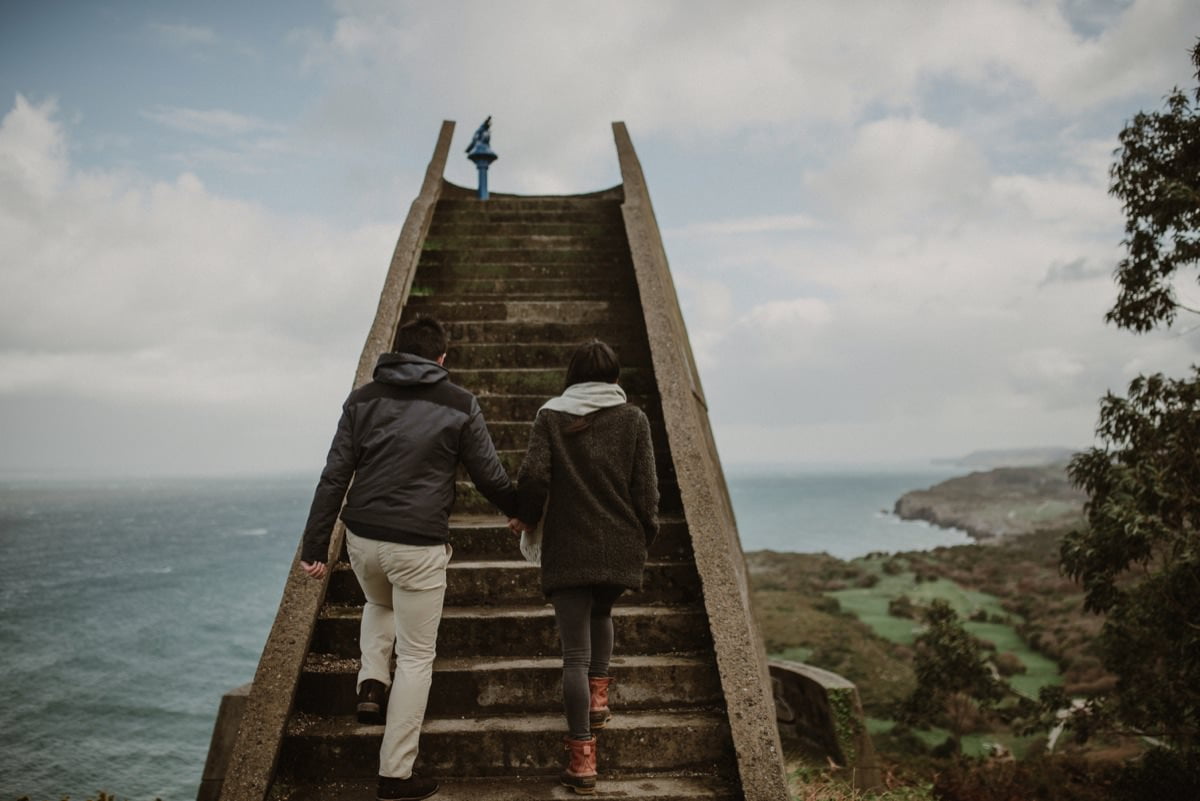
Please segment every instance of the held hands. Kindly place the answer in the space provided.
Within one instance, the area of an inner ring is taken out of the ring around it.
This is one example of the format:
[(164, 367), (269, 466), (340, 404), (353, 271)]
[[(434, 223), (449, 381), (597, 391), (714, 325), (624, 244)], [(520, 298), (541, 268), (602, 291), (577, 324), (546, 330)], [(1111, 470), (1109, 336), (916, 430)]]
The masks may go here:
[(534, 526), (531, 526), (514, 517), (509, 519), (508, 526), (515, 535), (523, 532), (532, 530)]
[(306, 562), (302, 560), (299, 564), (305, 572), (311, 577), (315, 579), (320, 579), (324, 577), (327, 571), (326, 563), (322, 562)]

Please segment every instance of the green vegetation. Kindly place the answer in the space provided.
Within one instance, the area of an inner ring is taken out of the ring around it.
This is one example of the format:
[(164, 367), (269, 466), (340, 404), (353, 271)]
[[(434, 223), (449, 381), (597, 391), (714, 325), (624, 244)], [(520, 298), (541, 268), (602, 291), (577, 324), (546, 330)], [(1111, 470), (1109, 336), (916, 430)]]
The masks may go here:
[[(1117, 678), (1073, 720), (1078, 736), (1114, 728), (1154, 737), (1184, 763), (1200, 764), (1200, 458), (1200, 367), (1183, 379), (1170, 379), (1160, 374), (1136, 377), (1125, 398), (1108, 393), (1101, 401), (1097, 433), (1103, 445), (1074, 457), (1069, 476), (1088, 494), (1087, 527), (1067, 535), (1061, 546), (1062, 569), (1085, 587), (1085, 607), (1105, 616), (1099, 639), (1099, 655), (1104, 667)], [(1183, 270), (1194, 270), (1200, 262), (1200, 85), (1193, 101), (1177, 88), (1168, 95), (1163, 112), (1138, 114), (1120, 134), (1121, 147), (1111, 171), (1110, 192), (1121, 200), (1126, 217), (1125, 256), (1117, 267), (1118, 298), (1105, 318), (1122, 328), (1142, 333), (1173, 322), (1179, 312), (1200, 313), (1178, 302), (1177, 287)], [(1192, 771), (1189, 787), (1193, 798), (1200, 797), (1200, 770)], [(1191, 52), (1200, 82), (1200, 42)], [(1046, 704), (1062, 704), (1062, 695), (1047, 693)]]
[(962, 625), (957, 614), (946, 600), (934, 599), (924, 613), (925, 626), (916, 639), (915, 663), (916, 685), (904, 705), (904, 719), (914, 723), (942, 722), (950, 731), (955, 753), (961, 753), (963, 734), (981, 729), (988, 711), (1008, 694), (1008, 686), (995, 676), (979, 640), (968, 633)]

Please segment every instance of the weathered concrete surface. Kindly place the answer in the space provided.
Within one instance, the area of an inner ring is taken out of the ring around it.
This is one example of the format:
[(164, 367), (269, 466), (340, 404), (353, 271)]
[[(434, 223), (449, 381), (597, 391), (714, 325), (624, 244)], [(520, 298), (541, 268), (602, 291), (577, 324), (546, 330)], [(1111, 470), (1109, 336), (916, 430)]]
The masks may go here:
[[(245, 707), (221, 789), (221, 801), (258, 801), (266, 796), (273, 777), (291, 705), (329, 576), (320, 581), (311, 580), (299, 567), (300, 550), (298, 546), (275, 620), (264, 648)], [(443, 183), (442, 176), (455, 124), (444, 121), (420, 193), (412, 205), (397, 244), (370, 332), (362, 351), (354, 383), (355, 388), (369, 381), (379, 355), (389, 351), (420, 253)], [(345, 530), (339, 521), (332, 534), (331, 553), (340, 553)]]
[(613, 127), (625, 196), (623, 210), (669, 441), (704, 594), (745, 800), (750, 801), (778, 801), (789, 797), (764, 649), (752, 611), (744, 558), (725, 481), (710, 428), (704, 396), (641, 166), (624, 123), (614, 122)]
[[(733, 801), (738, 797), (733, 787), (722, 787), (710, 778), (637, 776), (623, 779), (606, 777), (597, 797), (638, 801)], [(552, 777), (539, 776), (522, 778), (473, 780), (443, 780), (437, 798), (466, 799), (473, 801), (562, 801), (579, 798)], [(375, 783), (372, 779), (339, 781), (287, 790), (275, 795), (275, 801), (363, 801), (374, 797)]]
[(214, 801), (219, 797), (223, 781), (228, 769), (229, 761), (250, 690), (251, 685), (248, 683), (231, 691), (222, 697), (214, 727), (209, 749), (196, 801)]
[[(556, 714), (562, 709), (561, 659), (557, 656), (536, 658), (517, 657), (501, 658), (462, 657), (436, 659), (427, 712), (429, 718), (499, 715)], [(622, 679), (611, 686), (610, 697), (613, 708), (626, 711), (699, 706), (719, 709), (722, 699), (719, 682), (708, 661), (688, 654), (616, 656), (611, 663)], [(296, 711), (319, 715), (336, 716), (354, 708), (358, 660), (313, 654), (308, 657), (296, 700)]]
[[(446, 656), (550, 656), (562, 653), (552, 607), (520, 605), (508, 606), (489, 605), (476, 607), (445, 607), (439, 629), (438, 654)], [(615, 637), (627, 653), (661, 654), (677, 651), (685, 644), (689, 649), (703, 649), (710, 643), (703, 611), (696, 608), (618, 605), (613, 611)], [(325, 605), (313, 633), (312, 648), (314, 652), (349, 657), (358, 656), (360, 607), (352, 605)]]
[(769, 665), (775, 699), (778, 728), (790, 738), (802, 740), (817, 746), (827, 756), (850, 771), (853, 785), (858, 790), (874, 790), (882, 787), (882, 777), (871, 739), (866, 729), (865, 718), (855, 685), (839, 675), (805, 664), (772, 658)]
[[(487, 776), (557, 774), (563, 767), (561, 738), (546, 735), (561, 729), (561, 715), (526, 714), (504, 718), (426, 718), (415, 770), (428, 775), (483, 777)], [(600, 769), (606, 777), (634, 774), (650, 770), (677, 773), (721, 775), (732, 757), (724, 747), (726, 722), (722, 713), (691, 711), (625, 712), (615, 717), (599, 736)], [(296, 715), (289, 721), (289, 734), (281, 760), (289, 776), (302, 780), (323, 781), (339, 778), (368, 778), (377, 774), (379, 749), (385, 727), (349, 724), (336, 718)]]

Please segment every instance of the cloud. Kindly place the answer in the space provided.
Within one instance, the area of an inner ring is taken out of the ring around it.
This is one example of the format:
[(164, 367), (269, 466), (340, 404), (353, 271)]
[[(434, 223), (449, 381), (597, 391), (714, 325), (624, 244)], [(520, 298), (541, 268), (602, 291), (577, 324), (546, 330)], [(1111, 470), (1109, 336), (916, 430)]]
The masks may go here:
[(1108, 277), (1111, 273), (1111, 269), (1096, 267), (1089, 267), (1086, 259), (1080, 258), (1065, 262), (1053, 262), (1048, 269), (1045, 277), (1038, 286), (1043, 287), (1055, 283), (1068, 283), (1084, 281), (1090, 281)]
[(986, 160), (976, 146), (962, 135), (921, 118), (887, 118), (861, 126), (847, 149), (823, 170), (813, 172), (806, 178), (811, 190), (829, 205), (830, 210), (856, 228), (889, 231), (903, 229), (927, 232), (932, 221), (941, 226), (960, 224), (963, 219), (979, 215), (988, 191), (990, 176)]
[(144, 117), (174, 130), (214, 137), (236, 136), (267, 131), (281, 131), (283, 126), (258, 118), (222, 109), (209, 109), (205, 110), (164, 106), (160, 106), (141, 112)]
[(684, 237), (701, 237), (717, 235), (774, 233), (779, 232), (791, 232), (815, 229), (820, 227), (820, 223), (809, 215), (771, 215), (760, 217), (722, 220), (694, 223), (668, 230), (663, 234)]
[(149, 30), (159, 39), (168, 45), (180, 47), (199, 46), (207, 46), (216, 44), (218, 39), (214, 30), (210, 27), (179, 23), (149, 23)]
[[(395, 235), (392, 225), (339, 229), (311, 219), (281, 217), (255, 205), (214, 194), (194, 174), (182, 173), (172, 182), (150, 181), (136, 174), (81, 170), (70, 163), (64, 135), (53, 104), (34, 106), (20, 97), (0, 123), (0, 308), (0, 395), (11, 400), (44, 396), (95, 399), (150, 411), (171, 408), (205, 409), (248, 421), (261, 418), (261, 411), (283, 403), (311, 426), (295, 434), (309, 442), (318, 459), (328, 419), (350, 383), (362, 340), (370, 324)], [(48, 442), (47, 447), (70, 448), (68, 443)]]
[(32, 105), (24, 96), (17, 94), (13, 109), (5, 118), (0, 128), (0, 197), (7, 215), (19, 216), (28, 206), (39, 207), (50, 199), (64, 180), (66, 173), (64, 136), (59, 128), (50, 118), (57, 110), (57, 103), (51, 99), (38, 106)]

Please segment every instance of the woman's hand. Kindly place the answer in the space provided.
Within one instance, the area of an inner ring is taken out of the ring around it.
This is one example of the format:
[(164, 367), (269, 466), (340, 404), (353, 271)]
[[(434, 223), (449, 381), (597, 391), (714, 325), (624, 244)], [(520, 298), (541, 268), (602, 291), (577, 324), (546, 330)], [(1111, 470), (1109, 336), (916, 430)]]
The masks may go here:
[(509, 519), (508, 526), (513, 533), (520, 533), (526, 531), (532, 530), (533, 527), (514, 517)]

